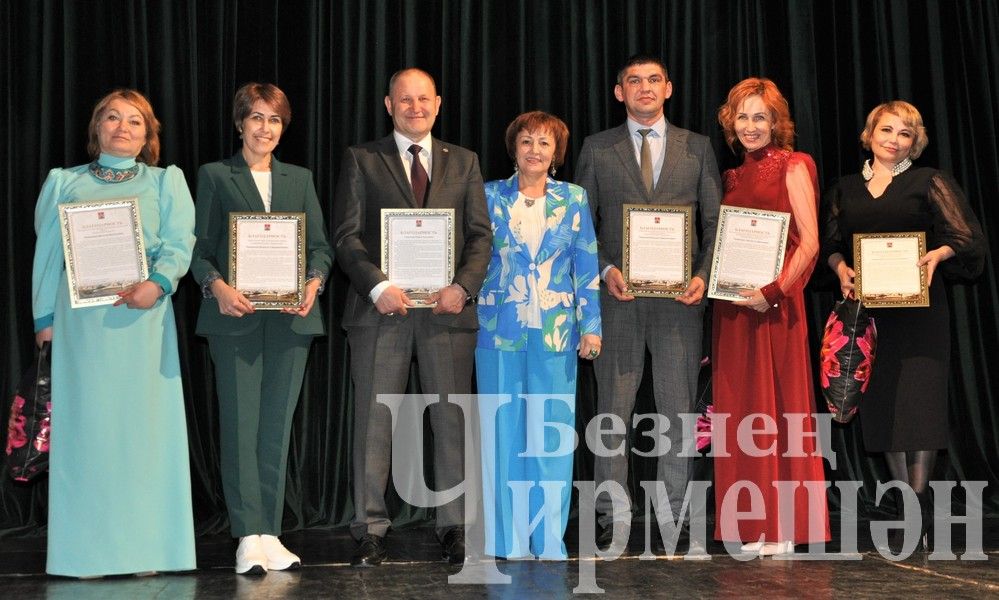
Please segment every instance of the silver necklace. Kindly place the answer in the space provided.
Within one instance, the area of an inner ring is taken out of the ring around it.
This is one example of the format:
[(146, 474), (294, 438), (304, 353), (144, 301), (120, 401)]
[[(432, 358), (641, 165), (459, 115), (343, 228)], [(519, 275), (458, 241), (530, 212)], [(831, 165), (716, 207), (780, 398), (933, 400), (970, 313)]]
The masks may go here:
[(523, 195), (524, 199), (524, 202), (525, 206), (529, 208), (534, 206), (533, 205), (541, 198), (535, 198), (529, 197), (525, 194)]

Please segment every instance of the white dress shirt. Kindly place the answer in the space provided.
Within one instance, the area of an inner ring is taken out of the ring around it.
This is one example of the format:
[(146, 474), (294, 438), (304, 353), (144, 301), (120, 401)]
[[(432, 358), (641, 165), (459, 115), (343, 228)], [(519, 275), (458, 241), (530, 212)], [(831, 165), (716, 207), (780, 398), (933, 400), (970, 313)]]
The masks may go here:
[[(665, 117), (661, 116), (655, 123), (650, 126), (643, 125), (629, 118), (626, 122), (633, 145), (636, 164), (641, 165), (641, 156), (642, 136), (639, 132), (640, 129), (653, 129), (647, 135), (653, 167), (653, 188), (658, 184), (658, 180), (664, 164), (665, 150), (665, 140), (667, 125)], [(605, 279), (607, 271), (616, 265), (609, 265), (600, 273), (601, 279)]]
[(665, 149), (666, 121), (663, 115), (651, 126), (642, 125), (629, 118), (627, 124), (634, 148), (636, 164), (641, 165), (641, 154), (642, 136), (639, 132), (640, 129), (653, 129), (647, 136), (650, 149), (653, 168), (653, 188), (657, 184), (664, 162)]

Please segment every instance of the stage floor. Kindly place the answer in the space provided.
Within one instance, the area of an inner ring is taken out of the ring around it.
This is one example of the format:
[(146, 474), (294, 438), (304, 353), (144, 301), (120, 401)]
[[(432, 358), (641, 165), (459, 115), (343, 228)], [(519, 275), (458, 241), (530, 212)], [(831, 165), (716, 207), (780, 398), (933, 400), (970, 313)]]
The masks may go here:
[[(893, 562), (881, 556), (861, 532), (857, 553), (835, 554), (836, 560), (787, 560), (763, 559), (739, 560), (727, 554), (721, 543), (711, 542), (707, 549), (711, 559), (685, 560), (681, 557), (643, 560), (643, 532), (638, 523), (627, 552), (617, 560), (579, 559), (574, 552), (575, 529), (570, 528), (567, 537), (571, 557), (567, 562), (495, 561), (498, 571), (510, 577), (510, 584), (450, 584), (447, 579), (460, 570), (439, 561), (440, 548), (431, 529), (413, 529), (391, 532), (388, 540), (389, 560), (377, 568), (361, 569), (348, 566), (354, 545), (346, 529), (292, 531), (281, 537), (288, 547), (303, 557), (304, 567), (292, 572), (271, 572), (260, 578), (237, 577), (232, 571), (234, 541), (220, 535), (198, 539), (198, 571), (143, 577), (116, 577), (85, 581), (44, 576), (45, 538), (0, 539), (0, 587), (4, 598), (33, 598), (85, 600), (216, 598), (374, 598), (378, 600), (488, 598), (520, 599), (537, 598), (554, 599), (572, 597), (577, 586), (591, 587), (593, 583), (613, 598), (795, 598), (884, 597), (913, 599), (931, 597), (972, 598), (999, 597), (999, 519), (985, 522), (983, 548), (988, 560), (929, 560), (925, 554), (917, 554), (904, 561)], [(953, 551), (960, 556), (964, 548), (964, 539), (954, 539)], [(865, 522), (860, 522), (859, 532), (869, 531)], [(963, 537), (960, 526), (955, 528), (956, 537)], [(833, 555), (837, 549), (831, 545), (825, 549)]]

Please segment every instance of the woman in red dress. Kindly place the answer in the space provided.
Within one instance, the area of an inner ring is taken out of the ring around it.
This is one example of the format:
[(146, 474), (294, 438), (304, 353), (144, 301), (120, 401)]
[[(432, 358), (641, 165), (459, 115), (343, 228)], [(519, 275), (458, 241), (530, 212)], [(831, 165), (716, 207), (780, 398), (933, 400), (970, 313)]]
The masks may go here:
[(715, 436), (724, 435), (727, 455), (715, 456), (716, 538), (728, 542), (743, 542), (742, 551), (764, 555), (792, 553), (795, 544), (828, 542), (829, 531), (823, 467), (814, 436), (814, 401), (803, 290), (815, 265), (819, 246), (817, 220), (817, 184), (815, 164), (809, 155), (792, 151), (794, 128), (786, 100), (771, 80), (750, 77), (733, 87), (718, 114), (729, 148), (744, 155), (743, 166), (726, 171), (724, 205), (784, 212), (791, 215), (784, 265), (777, 279), (761, 288), (741, 291), (742, 300), (713, 302), (713, 375)]

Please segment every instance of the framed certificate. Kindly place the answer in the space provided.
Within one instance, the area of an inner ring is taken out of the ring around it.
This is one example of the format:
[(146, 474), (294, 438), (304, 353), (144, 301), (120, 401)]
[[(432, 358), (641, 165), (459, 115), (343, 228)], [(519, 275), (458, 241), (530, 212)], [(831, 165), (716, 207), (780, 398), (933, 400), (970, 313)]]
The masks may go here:
[(720, 209), (708, 293), (708, 297), (723, 300), (743, 300), (740, 291), (758, 289), (776, 280), (783, 267), (791, 213), (728, 206), (722, 205)]
[(110, 304), (119, 299), (118, 293), (149, 278), (137, 198), (126, 198), (68, 203), (58, 206), (61, 233), (71, 304), (72, 308)]
[(234, 212), (229, 214), (229, 284), (247, 298), (257, 310), (275, 310), (298, 307), (304, 299), (305, 263), (305, 212), (272, 213), (252, 212)]
[(431, 307), (430, 296), (451, 283), (454, 275), (455, 209), (381, 209), (381, 265), (390, 282), (404, 291), (417, 308)]
[(926, 266), (918, 267), (917, 262), (926, 252), (925, 232), (888, 233), (853, 234), (853, 245), (856, 295), (866, 307), (925, 307), (930, 305)]
[(689, 284), (691, 273), (691, 256), (693, 217), (693, 207), (637, 204), (624, 204), (623, 209), (623, 277), (630, 293), (635, 296), (674, 298), (683, 293)]

